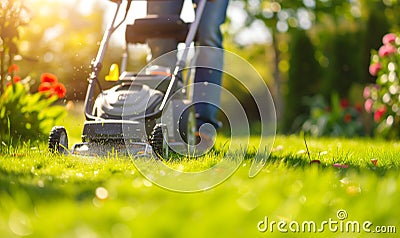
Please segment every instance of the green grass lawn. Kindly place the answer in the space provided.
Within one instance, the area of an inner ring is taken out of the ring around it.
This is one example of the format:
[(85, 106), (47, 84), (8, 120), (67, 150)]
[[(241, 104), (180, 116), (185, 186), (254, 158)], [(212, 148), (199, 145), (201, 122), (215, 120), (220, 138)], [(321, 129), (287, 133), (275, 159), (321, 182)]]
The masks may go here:
[[(48, 154), (46, 144), (32, 149), (27, 146), (0, 154), (0, 231), (1, 237), (141, 237), (286, 237), (299, 236), (310, 237), (312, 232), (292, 232), (297, 222), (299, 231), (305, 223), (305, 230), (312, 227), (312, 222), (316, 223), (317, 234), (321, 237), (398, 237), (400, 226), (400, 210), (398, 206), (400, 199), (400, 143), (363, 139), (350, 139), (307, 138), (308, 154), (302, 136), (278, 136), (275, 141), (274, 150), (262, 171), (255, 178), (248, 178), (248, 172), (251, 162), (250, 158), (246, 158), (236, 173), (223, 183), (215, 188), (204, 192), (187, 194), (168, 191), (149, 182), (137, 171), (132, 160), (127, 158), (83, 158)], [(207, 159), (176, 161), (173, 165), (191, 169), (208, 162)], [(346, 223), (359, 222), (361, 231), (354, 233), (346, 233)], [(397, 234), (380, 234), (373, 232), (376, 228), (390, 230), (396, 227)], [(340, 220), (337, 214), (341, 210), (347, 211), (347, 218)], [(371, 222), (369, 233), (361, 229), (364, 222)], [(281, 230), (288, 230), (285, 234), (278, 230), (277, 222), (281, 222)], [(268, 230), (264, 232), (258, 231), (264, 229), (268, 218)], [(310, 164), (310, 159), (322, 162)], [(332, 228), (324, 222), (332, 221)], [(336, 168), (334, 163), (347, 168)], [(376, 167), (370, 160), (376, 159)]]

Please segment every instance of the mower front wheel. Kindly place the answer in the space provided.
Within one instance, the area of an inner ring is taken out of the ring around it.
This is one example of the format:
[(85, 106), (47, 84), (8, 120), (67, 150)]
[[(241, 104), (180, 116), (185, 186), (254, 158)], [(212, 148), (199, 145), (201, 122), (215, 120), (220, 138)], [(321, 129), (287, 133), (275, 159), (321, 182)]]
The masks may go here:
[(66, 130), (63, 126), (54, 126), (51, 131), (48, 142), (49, 151), (53, 153), (58, 153), (65, 154), (68, 150), (68, 138)]

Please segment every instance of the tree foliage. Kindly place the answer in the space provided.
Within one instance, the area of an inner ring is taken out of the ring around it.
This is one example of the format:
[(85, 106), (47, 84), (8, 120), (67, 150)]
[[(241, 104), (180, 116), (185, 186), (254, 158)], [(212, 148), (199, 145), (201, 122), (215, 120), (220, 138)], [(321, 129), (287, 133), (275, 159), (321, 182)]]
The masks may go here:
[(13, 64), (14, 58), (18, 53), (18, 47), (17, 42), (20, 37), (20, 31), (22, 26), (26, 25), (27, 19), (25, 8), (20, 0), (9, 0), (7, 1), (1, 1), (0, 4), (0, 94), (4, 93), (4, 85), (6, 80), (6, 76), (10, 67)]
[[(59, 80), (65, 84), (68, 89), (67, 99), (83, 99), (86, 86), (90, 61), (95, 57), (99, 42), (101, 38), (103, 26), (103, 16), (104, 10), (98, 5), (94, 5), (92, 10), (84, 12), (80, 11), (80, 6), (84, 1), (77, 0), (73, 1), (32, 0), (26, 3), (26, 7), (30, 10), (31, 19), (26, 27), (22, 30), (19, 45), (22, 61), (18, 63), (21, 67), (21, 74), (27, 74), (31, 75), (33, 79), (38, 79), (42, 72), (50, 72), (58, 76)], [(40, 81), (36, 80), (33, 84), (38, 85)]]
[[(277, 87), (283, 95), (276, 97), (278, 105), (283, 103), (279, 100), (285, 101), (284, 113), (286, 121), (284, 131), (288, 131), (290, 125), (301, 113), (301, 104), (302, 98), (307, 92), (311, 94), (322, 93), (326, 100), (330, 100), (331, 94), (336, 92), (342, 97), (349, 97), (350, 89), (356, 83), (361, 84), (375, 80), (368, 75), (368, 66), (371, 49), (378, 47), (381, 36), (391, 30), (399, 29), (400, 18), (396, 15), (400, 9), (400, 5), (397, 0), (387, 0), (383, 1), (367, 0), (272, 0), (265, 1), (256, 0), (236, 0), (242, 3), (246, 12), (246, 27), (250, 26), (256, 21), (261, 22), (268, 28), (271, 35), (271, 49), (267, 54), (275, 55), (275, 62), (273, 66), (269, 67), (275, 81), (271, 88)], [(310, 39), (314, 53), (308, 52), (309, 47), (295, 47), (299, 39), (299, 31), (304, 31), (304, 37)], [(301, 80), (307, 76), (295, 72), (308, 70), (303, 65), (313, 65), (312, 69), (308, 72), (308, 80)], [(280, 47), (284, 42), (290, 46), (288, 51), (286, 47)], [(281, 67), (287, 63), (288, 67)], [(313, 92), (308, 90), (313, 87)]]

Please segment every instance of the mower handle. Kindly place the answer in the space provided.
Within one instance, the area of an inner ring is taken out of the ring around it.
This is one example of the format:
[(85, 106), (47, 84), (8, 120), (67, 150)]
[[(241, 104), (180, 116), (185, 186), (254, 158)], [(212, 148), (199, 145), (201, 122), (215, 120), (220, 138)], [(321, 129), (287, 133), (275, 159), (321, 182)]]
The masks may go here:
[[(193, 41), (196, 34), (199, 23), (202, 16), (203, 11), (208, 0), (200, 0), (197, 7), (194, 22), (192, 23), (185, 41), (185, 48), (181, 57), (178, 61), (173, 72), (171, 79), (166, 92), (159, 108), (154, 112), (136, 117), (131, 119), (134, 120), (143, 119), (148, 120), (158, 118), (162, 115), (162, 113), (165, 108), (168, 101), (172, 95), (176, 86), (178, 78), (177, 76), (178, 74), (184, 66), (189, 51), (190, 45)], [(85, 115), (87, 119), (94, 120), (98, 119), (98, 117), (94, 116), (90, 111), (91, 106), (93, 98), (94, 90), (94, 86), (96, 82), (100, 85), (98, 81), (98, 77), (99, 73), (106, 49), (106, 47), (111, 35), (125, 20), (129, 9), (132, 2), (132, 0), (127, 0), (128, 2), (124, 18), (121, 22), (115, 25), (116, 17), (119, 11), (119, 8), (123, 0), (110, 0), (118, 4), (114, 17), (109, 27), (106, 31), (103, 37), (98, 54), (96, 58), (92, 64), (92, 72), (89, 78), (89, 85), (86, 96), (85, 101)]]

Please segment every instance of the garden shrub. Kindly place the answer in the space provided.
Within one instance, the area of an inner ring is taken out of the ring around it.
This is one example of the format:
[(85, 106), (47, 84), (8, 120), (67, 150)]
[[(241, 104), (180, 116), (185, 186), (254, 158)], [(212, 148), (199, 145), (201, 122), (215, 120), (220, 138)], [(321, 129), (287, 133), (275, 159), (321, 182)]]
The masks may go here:
[[(340, 98), (348, 98), (350, 89), (354, 84), (363, 82), (364, 76), (369, 74), (364, 72), (367, 65), (363, 65), (363, 58), (368, 57), (368, 53), (364, 52), (363, 35), (361, 30), (339, 32), (333, 31), (325, 30), (319, 33), (321, 35), (319, 44), (316, 47), (304, 31), (299, 31), (292, 34), (290, 53), (290, 68), (288, 73), (287, 90), (285, 94), (285, 105), (284, 128), (286, 128), (286, 132), (294, 132), (300, 130), (302, 125), (308, 118), (308, 114), (311, 109), (301, 101), (305, 98), (320, 95), (327, 104), (336, 103), (330, 101), (333, 93), (338, 93)], [(324, 56), (327, 59), (325, 63), (316, 58)]]
[(17, 145), (22, 141), (39, 141), (47, 139), (48, 134), (55, 123), (66, 115), (65, 107), (53, 105), (59, 98), (65, 97), (66, 91), (65, 86), (61, 83), (59, 83), (56, 76), (48, 73), (42, 74), (38, 92), (32, 94), (30, 86), (33, 80), (28, 76), (23, 79), (18, 75), (19, 67), (13, 62), (18, 54), (18, 42), (20, 38), (20, 29), (28, 23), (28, 12), (22, 1), (18, 0), (0, 2), (0, 47), (0, 142), (2, 146)]
[(66, 114), (65, 107), (58, 105), (52, 105), (60, 98), (65, 96), (66, 90), (63, 84), (58, 82), (57, 78), (51, 74), (42, 74), (38, 92), (34, 93), (30, 93), (30, 76), (24, 79), (14, 74), (17, 70), (17, 65), (12, 65), (9, 70), (8, 81), (6, 84), (4, 93), (0, 95), (0, 134), (2, 144), (17, 144), (22, 140), (38, 141), (47, 139), (48, 134), (57, 121), (63, 118)]
[(310, 113), (308, 118), (301, 127), (303, 131), (314, 136), (337, 136), (352, 137), (364, 135), (364, 131), (363, 123), (361, 119), (362, 107), (360, 104), (351, 105), (347, 99), (340, 99), (338, 93), (333, 93), (331, 97), (331, 102), (329, 105), (321, 94), (306, 98), (305, 103), (310, 107)]

